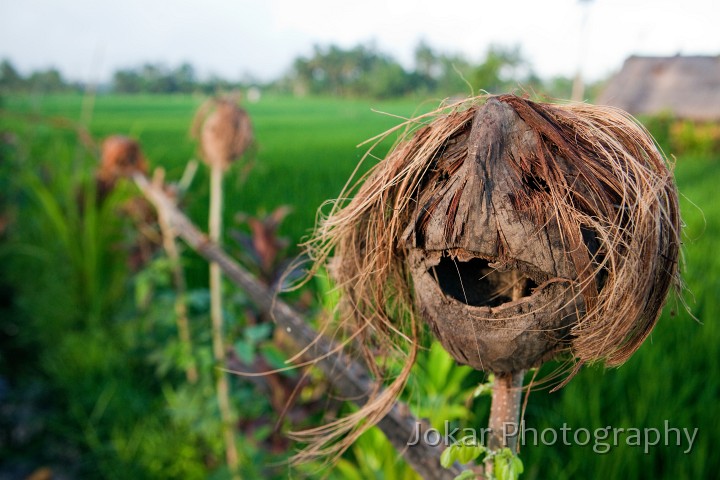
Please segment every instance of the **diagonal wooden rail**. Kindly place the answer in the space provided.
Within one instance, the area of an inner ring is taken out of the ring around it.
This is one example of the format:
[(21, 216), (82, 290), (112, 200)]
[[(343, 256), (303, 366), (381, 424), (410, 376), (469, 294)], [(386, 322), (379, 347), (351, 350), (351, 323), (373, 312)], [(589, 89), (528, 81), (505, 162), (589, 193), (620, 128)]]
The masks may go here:
[[(133, 178), (141, 191), (170, 224), (176, 234), (208, 261), (216, 262), (228, 279), (244, 290), (250, 299), (261, 309), (269, 313), (279, 327), (287, 331), (300, 349), (309, 346), (308, 354), (319, 359), (315, 365), (323, 371), (335, 389), (343, 396), (361, 405), (368, 399), (368, 394), (377, 387), (365, 368), (338, 348), (336, 344), (315, 332), (300, 314), (280, 299), (197, 228), (176, 206), (163, 190), (152, 184), (144, 175), (136, 173)], [(463, 467), (457, 464), (448, 470), (442, 467), (439, 461), (443, 448), (427, 442), (424, 434), (430, 427), (426, 422), (413, 416), (406, 405), (398, 401), (388, 413), (377, 425), (410, 466), (425, 479), (451, 480), (462, 471)], [(420, 441), (411, 446), (407, 443), (414, 443), (416, 439)]]

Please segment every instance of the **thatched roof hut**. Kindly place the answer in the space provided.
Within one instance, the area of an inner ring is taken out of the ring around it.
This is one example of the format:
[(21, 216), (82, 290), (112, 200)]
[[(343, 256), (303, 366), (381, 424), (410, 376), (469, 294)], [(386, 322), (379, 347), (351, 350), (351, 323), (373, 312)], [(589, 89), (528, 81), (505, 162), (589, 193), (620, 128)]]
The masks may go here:
[(669, 112), (680, 118), (698, 121), (720, 121), (720, 56), (678, 56), (671, 57), (651, 57), (631, 56), (625, 62), (621, 70), (611, 79), (599, 98), (597, 103), (615, 106), (634, 114), (654, 114)]

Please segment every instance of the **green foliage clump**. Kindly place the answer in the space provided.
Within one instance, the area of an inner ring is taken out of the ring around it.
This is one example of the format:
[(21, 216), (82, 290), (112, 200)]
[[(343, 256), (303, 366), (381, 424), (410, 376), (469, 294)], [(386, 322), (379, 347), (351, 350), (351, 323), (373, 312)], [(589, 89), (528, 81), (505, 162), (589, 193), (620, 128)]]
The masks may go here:
[(670, 143), (672, 151), (678, 155), (692, 155), (705, 157), (710, 156), (717, 156), (720, 152), (720, 123), (714, 122), (699, 123), (686, 120), (684, 121), (677, 121), (673, 123), (670, 129)]

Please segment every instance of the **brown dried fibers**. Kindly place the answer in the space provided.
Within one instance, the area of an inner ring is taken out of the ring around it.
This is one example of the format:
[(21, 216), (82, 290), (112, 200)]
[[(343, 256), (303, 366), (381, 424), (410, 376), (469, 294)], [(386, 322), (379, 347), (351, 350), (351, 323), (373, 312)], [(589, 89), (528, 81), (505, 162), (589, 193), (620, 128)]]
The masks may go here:
[[(318, 267), (327, 264), (342, 295), (341, 328), (363, 356), (379, 382), (391, 379), (387, 390), (373, 397), (356, 413), (319, 428), (297, 434), (311, 445), (298, 458), (339, 454), (388, 411), (407, 380), (418, 346), (418, 300), (408, 255), (414, 249), (440, 249), (427, 238), (442, 238), (443, 255), (493, 260), (484, 268), (510, 263), (531, 278), (539, 289), (543, 281), (561, 284), (566, 300), (559, 310), (570, 305), (577, 311), (553, 355), (561, 353), (581, 364), (603, 360), (609, 367), (621, 364), (635, 352), (654, 327), (671, 285), (678, 283), (678, 268), (680, 217), (671, 168), (647, 131), (629, 115), (615, 108), (582, 104), (545, 104), (508, 95), (497, 97), (478, 97), (459, 102), (412, 120), (374, 140), (380, 141), (404, 126), (408, 130), (402, 141), (365, 176), (344, 191), (307, 246)], [(522, 219), (540, 230), (553, 227), (560, 241), (552, 243), (551, 260), (571, 268), (544, 269), (522, 260), (511, 242), (498, 241), (502, 248), (491, 255), (473, 248), (463, 227), (473, 223), (473, 208), (462, 208), (464, 192), (491, 203), (492, 185), (502, 181), (478, 170), (492, 154), (513, 186), (506, 203), (509, 211), (503, 220), (497, 211), (485, 227), (500, 238)], [(487, 107), (504, 109), (522, 129), (521, 142), (526, 147), (513, 150), (502, 144), (473, 144), (474, 118)], [(386, 358), (401, 359), (401, 371), (383, 366), (399, 364)], [(479, 183), (470, 189), (469, 174)], [(496, 156), (492, 150), (511, 152)], [(535, 362), (548, 360), (547, 354)]]

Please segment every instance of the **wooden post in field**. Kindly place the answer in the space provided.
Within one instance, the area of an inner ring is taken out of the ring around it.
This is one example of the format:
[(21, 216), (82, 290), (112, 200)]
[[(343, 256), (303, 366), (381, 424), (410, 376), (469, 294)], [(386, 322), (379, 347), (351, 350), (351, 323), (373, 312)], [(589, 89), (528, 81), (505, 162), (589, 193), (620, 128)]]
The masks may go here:
[[(196, 117), (196, 126), (199, 131), (204, 159), (210, 168), (209, 238), (214, 243), (221, 244), (222, 226), (223, 180), (224, 173), (233, 160), (237, 159), (247, 148), (252, 140), (252, 132), (248, 116), (245, 111), (239, 108), (232, 98), (207, 101), (200, 109)], [(226, 349), (223, 330), (224, 326), (222, 302), (222, 276), (220, 266), (212, 260), (209, 268), (210, 300), (213, 352), (216, 363), (216, 389), (226, 453), (226, 461), (234, 479), (240, 479), (238, 453), (235, 440), (235, 426), (236, 418), (231, 405), (228, 377), (225, 371), (225, 361)]]

